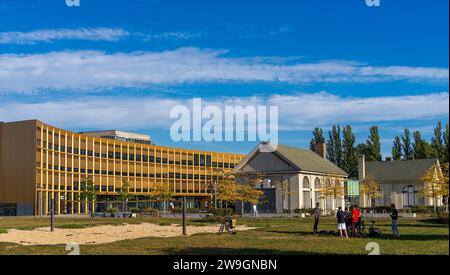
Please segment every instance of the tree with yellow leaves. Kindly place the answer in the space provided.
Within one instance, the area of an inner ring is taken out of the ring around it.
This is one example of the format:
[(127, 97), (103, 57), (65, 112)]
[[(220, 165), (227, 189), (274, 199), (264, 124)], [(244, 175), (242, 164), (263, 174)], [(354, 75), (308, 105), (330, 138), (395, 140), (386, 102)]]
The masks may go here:
[(443, 195), (444, 201), (445, 211), (448, 212), (448, 207), (449, 189), (449, 164), (448, 162), (441, 165), (442, 174), (444, 179), (444, 181)]
[(345, 194), (345, 190), (344, 186), (340, 180), (336, 179), (335, 180), (327, 181), (325, 185), (319, 190), (321, 197), (328, 197), (333, 199), (333, 204), (334, 208), (338, 208), (337, 207), (336, 203), (337, 199), (343, 198), (344, 194)]
[(421, 182), (425, 185), (419, 190), (418, 194), (426, 198), (433, 199), (434, 213), (437, 209), (437, 199), (444, 196), (448, 196), (448, 177), (446, 180), (440, 169), (438, 164), (434, 164), (427, 170), (421, 178)]
[(165, 209), (167, 212), (166, 204), (167, 206), (167, 202), (172, 200), (175, 195), (175, 194), (170, 186), (170, 184), (169, 180), (166, 180), (161, 182), (157, 182), (154, 187), (150, 192), (149, 195), (156, 198), (156, 201), (165, 203)]
[(216, 174), (220, 175), (217, 181), (212, 181), (207, 184), (207, 189), (211, 192), (215, 192), (218, 201), (225, 202), (227, 206), (229, 202), (230, 203), (234, 203), (237, 201), (245, 202), (254, 204), (258, 203), (263, 194), (262, 191), (255, 188), (255, 183), (252, 181), (245, 183), (236, 184), (235, 179), (230, 173), (223, 170), (217, 171), (220, 171)]
[(367, 196), (368, 202), (369, 200), (370, 207), (372, 207), (372, 201), (377, 198), (381, 198), (383, 196), (382, 195), (380, 191), (379, 186), (375, 178), (372, 174), (368, 173), (365, 178), (361, 181), (360, 186), (360, 194), (364, 196)]

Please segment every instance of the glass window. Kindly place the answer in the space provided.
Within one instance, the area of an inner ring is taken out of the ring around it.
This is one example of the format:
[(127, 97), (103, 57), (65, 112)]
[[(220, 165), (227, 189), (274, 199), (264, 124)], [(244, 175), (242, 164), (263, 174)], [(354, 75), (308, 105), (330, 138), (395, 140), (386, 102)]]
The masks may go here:
[(194, 154), (194, 165), (197, 166), (199, 165), (199, 155), (198, 154)]
[(200, 155), (200, 166), (205, 166), (205, 155)]
[(310, 184), (309, 180), (307, 176), (304, 176), (303, 181), (303, 188), (310, 188)]
[(315, 179), (314, 185), (315, 189), (320, 189), (321, 187), (321, 183), (319, 178), (317, 176)]

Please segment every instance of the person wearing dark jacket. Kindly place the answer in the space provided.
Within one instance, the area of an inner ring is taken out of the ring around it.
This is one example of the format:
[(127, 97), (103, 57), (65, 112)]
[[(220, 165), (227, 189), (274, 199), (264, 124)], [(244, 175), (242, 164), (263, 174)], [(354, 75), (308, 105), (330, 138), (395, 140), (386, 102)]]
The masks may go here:
[(338, 207), (338, 211), (336, 215), (338, 227), (338, 229), (340, 232), (340, 238), (343, 238), (345, 232), (345, 238), (348, 238), (348, 236), (346, 228), (346, 224), (345, 217), (346, 219), (346, 214), (342, 209), (342, 207)]
[(316, 233), (318, 232), (318, 228), (320, 213), (319, 203), (317, 201), (316, 206), (314, 209), (314, 221), (313, 232)]
[(392, 211), (390, 215), (392, 222), (391, 224), (393, 236), (395, 237), (399, 237), (400, 236), (399, 231), (397, 225), (398, 216), (398, 212), (395, 206), (395, 204), (391, 204)]

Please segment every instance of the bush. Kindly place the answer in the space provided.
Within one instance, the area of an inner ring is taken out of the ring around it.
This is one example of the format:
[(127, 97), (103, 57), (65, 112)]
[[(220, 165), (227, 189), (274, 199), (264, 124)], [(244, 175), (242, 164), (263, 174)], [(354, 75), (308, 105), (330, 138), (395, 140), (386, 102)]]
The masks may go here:
[(142, 211), (138, 208), (134, 207), (132, 208), (131, 208), (128, 210), (132, 213), (139, 213)]
[(391, 208), (390, 206), (375, 206), (373, 207), (369, 207), (361, 208), (362, 211), (368, 213), (370, 213), (372, 211), (376, 211), (376, 213), (390, 213), (392, 209)]
[(144, 216), (160, 217), (159, 216), (159, 210), (154, 208), (142, 208), (144, 209), (140, 209), (139, 214), (143, 215)]
[(437, 215), (438, 221), (443, 224), (447, 224), (448, 226), (449, 222), (449, 213), (447, 212), (438, 212)]
[[(299, 214), (303, 213), (309, 215), (314, 215), (315, 209), (313, 208), (305, 208), (301, 209), (296, 209), (295, 208), (294, 213)], [(324, 212), (322, 211), (324, 210), (320, 209), (320, 213)]]
[(233, 215), (234, 212), (233, 209), (229, 208), (218, 208), (216, 209), (211, 209), (208, 211), (208, 215), (209, 214), (216, 217), (225, 217)]
[[(186, 213), (195, 213), (202, 212), (198, 209), (192, 208), (186, 208)], [(178, 214), (182, 213), (182, 208), (178, 207), (175, 208), (170, 210), (172, 213), (176, 213)]]
[(107, 208), (106, 211), (108, 213), (114, 214), (118, 212), (119, 212), (117, 208)]
[(429, 215), (434, 214), (434, 207), (432, 206), (414, 206), (409, 208), (412, 213), (421, 214), (425, 214)]

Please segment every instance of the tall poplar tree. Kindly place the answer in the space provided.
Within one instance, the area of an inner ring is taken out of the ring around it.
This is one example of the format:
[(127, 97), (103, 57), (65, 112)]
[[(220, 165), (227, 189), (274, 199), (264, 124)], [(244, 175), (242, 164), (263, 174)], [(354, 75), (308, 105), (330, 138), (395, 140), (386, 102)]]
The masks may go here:
[(414, 140), (413, 148), (414, 154), (414, 159), (425, 159), (432, 158), (434, 154), (434, 150), (430, 144), (425, 140), (422, 139), (419, 131), (415, 131), (413, 134)]
[(401, 138), (402, 140), (402, 144), (403, 158), (406, 160), (411, 160), (414, 158), (414, 154), (411, 139), (411, 135), (409, 129), (404, 129), (404, 133)]
[(450, 151), (449, 144), (449, 125), (447, 122), (446, 127), (446, 129), (444, 135), (444, 143), (445, 153), (443, 159), (444, 162), (448, 163), (449, 161), (449, 149)]
[(313, 137), (310, 142), (310, 149), (313, 150), (314, 150), (314, 145), (316, 144), (325, 143), (325, 139), (323, 135), (323, 129), (321, 128), (316, 127), (312, 133), (313, 133)]
[(401, 140), (399, 136), (396, 136), (394, 139), (392, 149), (392, 158), (395, 160), (401, 160), (402, 158), (402, 145)]
[(342, 159), (342, 147), (341, 134), (341, 130), (339, 124), (338, 126), (334, 125), (329, 133), (329, 139), (327, 143), (327, 158), (332, 162), (338, 166), (341, 167)]
[(372, 126), (370, 129), (370, 134), (367, 140), (368, 155), (367, 158), (370, 161), (380, 161), (382, 160), (381, 149), (380, 136), (379, 138), (378, 126)]
[(358, 153), (355, 146), (356, 139), (351, 126), (347, 125), (346, 127), (343, 127), (343, 139), (342, 148), (343, 150), (342, 169), (348, 173), (352, 177), (356, 177), (358, 172)]
[(434, 129), (434, 135), (431, 140), (431, 145), (433, 148), (435, 152), (434, 157), (439, 159), (441, 162), (445, 162), (445, 155), (449, 153), (445, 152), (445, 147), (443, 143), (442, 134), (442, 124), (440, 120), (437, 125)]

